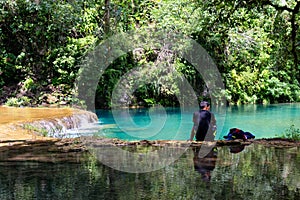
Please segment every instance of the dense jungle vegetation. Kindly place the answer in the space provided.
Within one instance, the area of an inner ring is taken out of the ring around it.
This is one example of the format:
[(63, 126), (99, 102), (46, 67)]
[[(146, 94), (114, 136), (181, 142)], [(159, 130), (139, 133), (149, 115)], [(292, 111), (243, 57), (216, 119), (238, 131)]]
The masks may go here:
[[(198, 42), (210, 55), (221, 73), (225, 87), (224, 93), (229, 104), (293, 102), (300, 101), (300, 36), (299, 32), (300, 18), (300, 0), (251, 0), (247, 1), (237, 0), (224, 1), (218, 0), (65, 0), (0, 0), (0, 103), (17, 106), (29, 106), (43, 104), (68, 104), (76, 101), (72, 94), (76, 92), (74, 85), (82, 59), (101, 42), (115, 34), (151, 26), (171, 32), (181, 33)], [(141, 52), (138, 58), (132, 52), (119, 58), (108, 67), (100, 78), (96, 92), (96, 107), (107, 108), (111, 106), (111, 94), (116, 83), (129, 70), (142, 65), (153, 64), (162, 53), (163, 49), (155, 50), (148, 49)], [(143, 105), (160, 104), (167, 106), (177, 106), (176, 96), (179, 92), (177, 87), (165, 87), (161, 80), (154, 78), (153, 83), (144, 85), (138, 88), (126, 103)], [(207, 89), (201, 75), (189, 64), (174, 55), (171, 61), (179, 72), (184, 75), (196, 92), (199, 99), (205, 98)], [(155, 72), (168, 74), (168, 70), (164, 72)], [(168, 83), (172, 84), (171, 77)]]

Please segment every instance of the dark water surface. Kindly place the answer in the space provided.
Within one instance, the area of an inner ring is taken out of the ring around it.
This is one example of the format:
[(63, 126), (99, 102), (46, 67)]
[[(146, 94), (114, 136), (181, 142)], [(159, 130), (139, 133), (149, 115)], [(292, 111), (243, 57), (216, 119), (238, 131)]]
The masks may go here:
[[(127, 110), (120, 110), (112, 112), (108, 110), (98, 110), (97, 113), (100, 124), (105, 125), (98, 133), (98, 135), (113, 138), (115, 137), (126, 140), (139, 140), (143, 139), (152, 140), (184, 140), (188, 139), (192, 125), (192, 115), (195, 109), (186, 109), (183, 111), (178, 108), (153, 108), (151, 109), (130, 109), (127, 113)], [(221, 112), (216, 108), (211, 109), (215, 113), (218, 125), (218, 131), (216, 139), (223, 139), (223, 136), (227, 134), (230, 128), (234, 128), (235, 127), (253, 133), (258, 138), (272, 138), (282, 134), (294, 124), (296, 128), (300, 128), (300, 103), (294, 103), (292, 104), (255, 105), (232, 106), (228, 107)]]
[(14, 162), (6, 163), (0, 163), (0, 200), (19, 199), (26, 200), (37, 199), (54, 200), (81, 199), (85, 200), (94, 199), (124, 199), (128, 200), (133, 199), (226, 199), (300, 199), (300, 148), (288, 148), (284, 149), (271, 147), (267, 148), (256, 144), (244, 147), (217, 147), (205, 158), (195, 157), (194, 149), (190, 148), (176, 161), (163, 169), (147, 173), (134, 174), (117, 171), (103, 165), (92, 159), (87, 163), (81, 164), (47, 164), (28, 162), (18, 163)]

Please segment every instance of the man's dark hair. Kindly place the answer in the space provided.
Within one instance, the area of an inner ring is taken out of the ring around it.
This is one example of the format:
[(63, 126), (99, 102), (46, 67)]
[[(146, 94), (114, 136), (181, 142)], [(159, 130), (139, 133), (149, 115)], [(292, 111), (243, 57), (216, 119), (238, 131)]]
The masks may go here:
[(200, 109), (202, 109), (206, 107), (206, 106), (210, 106), (210, 104), (206, 101), (202, 101), (200, 104)]

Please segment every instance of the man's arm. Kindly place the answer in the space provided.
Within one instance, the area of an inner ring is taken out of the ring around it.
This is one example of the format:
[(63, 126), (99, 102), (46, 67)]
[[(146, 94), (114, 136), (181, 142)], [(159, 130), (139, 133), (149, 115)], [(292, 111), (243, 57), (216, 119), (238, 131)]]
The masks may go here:
[(199, 123), (197, 119), (199, 119), (197, 117), (197, 113), (194, 113), (193, 116), (193, 125), (190, 136), (190, 141), (193, 141), (195, 135), (196, 129), (195, 131), (195, 126), (198, 122)]
[(190, 139), (188, 140), (193, 141), (195, 134), (196, 130), (195, 132), (194, 125), (191, 131), (190, 138)]

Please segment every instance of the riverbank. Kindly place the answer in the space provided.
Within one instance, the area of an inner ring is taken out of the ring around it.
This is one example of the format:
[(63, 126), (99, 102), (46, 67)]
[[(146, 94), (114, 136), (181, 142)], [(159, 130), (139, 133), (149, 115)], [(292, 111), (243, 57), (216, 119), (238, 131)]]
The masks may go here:
[[(70, 138), (66, 139), (44, 138), (43, 139), (17, 140), (11, 140), (1, 141), (0, 150), (0, 162), (21, 162), (28, 161), (52, 163), (81, 163), (89, 160), (91, 154), (88, 148), (85, 144), (87, 140), (93, 143), (93, 147), (113, 147), (111, 146), (122, 148), (127, 147), (135, 149), (139, 149), (152, 147), (156, 148), (165, 147), (176, 148), (199, 147), (204, 144), (201, 142), (173, 141), (162, 140), (150, 141), (146, 140), (138, 141), (125, 141), (117, 139), (99, 138)], [(213, 142), (204, 142), (205, 144), (214, 145), (217, 147), (222, 147), (227, 146), (241, 148), (253, 144), (259, 144), (267, 147), (286, 148), (300, 148), (300, 142), (286, 139), (275, 139), (261, 139), (244, 141), (240, 140), (228, 141), (220, 140)]]

